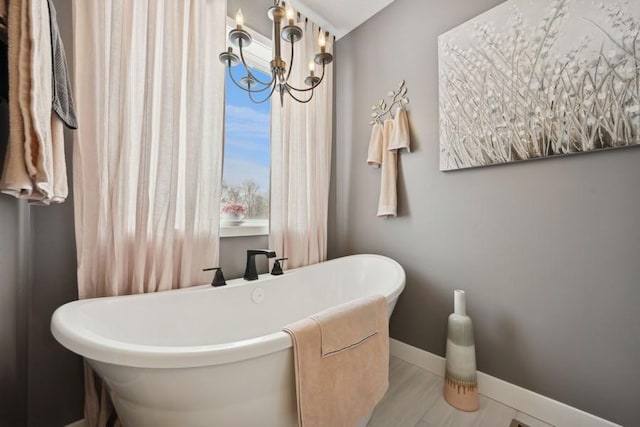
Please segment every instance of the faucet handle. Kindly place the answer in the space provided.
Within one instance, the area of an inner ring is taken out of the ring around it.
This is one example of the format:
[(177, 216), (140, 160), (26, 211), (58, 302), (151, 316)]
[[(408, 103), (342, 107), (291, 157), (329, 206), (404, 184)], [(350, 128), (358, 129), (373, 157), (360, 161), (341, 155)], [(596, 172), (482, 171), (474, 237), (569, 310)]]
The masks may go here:
[(214, 267), (210, 268), (206, 268), (202, 270), (205, 271), (210, 271), (215, 270), (216, 272), (213, 280), (211, 284), (211, 286), (217, 287), (226, 285), (226, 281), (223, 274), (222, 269), (221, 267)]
[(282, 275), (283, 273), (282, 267), (280, 261), (284, 261), (288, 259), (289, 258), (279, 258), (274, 261), (274, 263), (273, 268), (271, 272), (271, 275)]

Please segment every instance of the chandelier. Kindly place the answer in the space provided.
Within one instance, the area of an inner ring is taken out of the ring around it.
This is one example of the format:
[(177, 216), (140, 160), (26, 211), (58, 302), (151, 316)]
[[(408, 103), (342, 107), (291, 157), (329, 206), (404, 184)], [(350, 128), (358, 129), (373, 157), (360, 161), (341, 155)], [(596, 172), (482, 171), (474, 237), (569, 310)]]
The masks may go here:
[[(290, 79), (294, 55), (294, 44), (303, 37), (303, 30), (294, 23), (295, 13), (291, 6), (277, 0), (274, 0), (274, 4), (268, 11), (268, 16), (273, 22), (273, 58), (270, 62), (271, 76), (270, 81), (264, 81), (255, 76), (245, 61), (243, 49), (247, 48), (252, 42), (252, 36), (243, 28), (244, 20), (241, 10), (238, 10), (235, 18), (236, 28), (231, 30), (228, 37), (231, 44), (237, 47), (239, 51), (239, 56), (234, 52), (232, 47), (219, 55), (219, 60), (227, 66), (229, 77), (236, 86), (248, 93), (250, 100), (255, 103), (264, 103), (277, 91), (282, 105), (285, 93), (297, 102), (306, 103), (312, 99), (314, 91), (323, 81), (326, 65), (333, 61), (333, 56), (326, 51), (326, 36), (321, 30), (318, 38), (319, 52), (309, 61), (309, 74), (304, 81), (305, 87), (297, 87), (290, 83)], [(291, 63), (287, 65), (281, 56), (281, 38), (290, 45), (290, 53)], [(242, 62), (247, 73), (237, 81), (230, 69)], [(320, 77), (315, 75), (316, 64), (322, 66), (322, 73)], [(288, 24), (281, 29), (281, 21), (286, 17)]]

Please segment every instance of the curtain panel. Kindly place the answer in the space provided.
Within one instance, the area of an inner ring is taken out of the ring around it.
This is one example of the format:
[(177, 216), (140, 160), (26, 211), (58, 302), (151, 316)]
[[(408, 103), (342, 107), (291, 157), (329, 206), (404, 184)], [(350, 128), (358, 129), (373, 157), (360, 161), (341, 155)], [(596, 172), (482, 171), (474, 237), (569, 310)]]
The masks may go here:
[[(333, 63), (326, 66), (325, 76), (320, 86), (314, 90), (314, 95), (310, 103), (299, 103), (285, 94), (282, 107), (277, 92), (272, 99), (271, 184), (271, 208), (269, 246), (281, 256), (288, 257), (287, 267), (292, 268), (324, 261), (327, 255), (327, 226), (333, 120)], [(304, 80), (309, 74), (309, 62), (319, 50), (318, 39), (321, 29), (315, 24), (303, 18), (299, 25), (303, 26), (304, 36), (295, 46), (295, 59), (290, 81), (296, 87), (305, 87)], [(286, 44), (282, 47), (284, 60), (290, 62), (290, 50)], [(328, 36), (326, 46), (327, 52), (333, 53), (333, 36)], [(316, 75), (321, 75), (321, 66), (316, 66)], [(308, 94), (301, 94), (299, 98), (308, 99)]]
[[(73, 2), (75, 55), (74, 64), (79, 130), (75, 133), (73, 179), (79, 297), (86, 298), (158, 291), (204, 283), (211, 278), (201, 270), (218, 264), (218, 233), (224, 114), (224, 67), (219, 64), (217, 54), (225, 49), (226, 0), (159, 0), (155, 1), (83, 0)], [(106, 394), (89, 370), (86, 382), (86, 422), (90, 427), (111, 425), (114, 418)]]

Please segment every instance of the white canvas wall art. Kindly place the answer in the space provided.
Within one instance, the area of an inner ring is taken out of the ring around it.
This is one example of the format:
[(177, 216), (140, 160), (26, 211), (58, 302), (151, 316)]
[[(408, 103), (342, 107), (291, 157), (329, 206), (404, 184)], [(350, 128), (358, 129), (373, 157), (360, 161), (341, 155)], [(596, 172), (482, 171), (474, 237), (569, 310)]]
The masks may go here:
[(510, 0), (439, 37), (440, 99), (440, 170), (447, 170), (490, 165), (619, 147), (640, 146), (640, 0)]

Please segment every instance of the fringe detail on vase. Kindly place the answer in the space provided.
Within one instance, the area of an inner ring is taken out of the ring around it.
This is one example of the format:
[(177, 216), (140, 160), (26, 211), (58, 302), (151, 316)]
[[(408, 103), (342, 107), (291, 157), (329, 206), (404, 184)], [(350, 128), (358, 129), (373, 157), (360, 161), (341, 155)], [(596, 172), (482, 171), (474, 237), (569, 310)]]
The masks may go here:
[(459, 395), (462, 389), (462, 394), (466, 394), (468, 392), (473, 392), (477, 391), (478, 386), (477, 379), (471, 380), (461, 380), (456, 378), (452, 376), (448, 373), (445, 373), (445, 379), (446, 383), (451, 387), (457, 389)]

